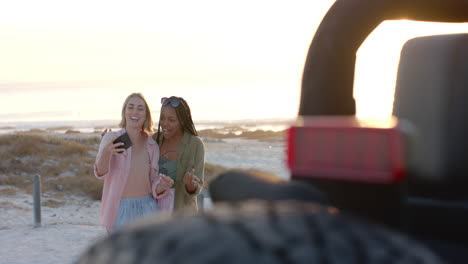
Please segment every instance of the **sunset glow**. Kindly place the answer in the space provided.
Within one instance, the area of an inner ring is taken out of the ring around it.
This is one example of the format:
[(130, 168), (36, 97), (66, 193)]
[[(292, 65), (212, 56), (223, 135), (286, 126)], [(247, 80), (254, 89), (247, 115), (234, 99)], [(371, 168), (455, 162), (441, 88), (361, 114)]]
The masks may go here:
[[(150, 102), (153, 111), (158, 112), (160, 97), (174, 95), (185, 97), (193, 109), (194, 120), (215, 120), (281, 118), (293, 118), (297, 115), (303, 66), (312, 37), (323, 16), (334, 1), (329, 0), (299, 1), (250, 1), (244, 0), (228, 3), (213, 0), (187, 1), (96, 1), (85, 0), (74, 2), (54, 0), (34, 1), (20, 0), (1, 2), (0, 7), (0, 90), (2, 101), (0, 105), (0, 122), (11, 122), (21, 120), (49, 120), (106, 119), (117, 118), (125, 97), (132, 92), (142, 92)], [(369, 38), (358, 52), (355, 85), (355, 96), (358, 102), (358, 116), (370, 115), (385, 116), (390, 114), (400, 48), (406, 40), (415, 36), (451, 32), (468, 32), (468, 24), (441, 24), (404, 21), (384, 22)]]

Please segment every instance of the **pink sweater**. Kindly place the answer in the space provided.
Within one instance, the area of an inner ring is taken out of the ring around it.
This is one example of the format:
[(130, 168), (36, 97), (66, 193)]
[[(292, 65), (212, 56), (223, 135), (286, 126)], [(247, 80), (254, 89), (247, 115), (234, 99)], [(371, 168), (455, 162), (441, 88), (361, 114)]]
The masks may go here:
[[(101, 222), (109, 232), (112, 227), (119, 209), (120, 201), (126, 183), (129, 175), (131, 161), (132, 147), (130, 147), (125, 154), (119, 155), (112, 155), (110, 159), (108, 172), (102, 176), (98, 174), (96, 165), (94, 165), (94, 173), (97, 178), (104, 180), (103, 193), (102, 193), (100, 217)], [(158, 196), (156, 194), (156, 187), (160, 180), (158, 163), (159, 155), (159, 148), (157, 144), (151, 136), (148, 135), (147, 148), (150, 159), (150, 178), (153, 197), (161, 199), (166, 206), (170, 205), (171, 203), (165, 200), (170, 199), (171, 195), (167, 195), (168, 191)], [(99, 159), (102, 153), (103, 149), (110, 140), (118, 135), (125, 133), (125, 129), (113, 132), (109, 132), (105, 134), (101, 141), (96, 161)], [(171, 210), (169, 207), (165, 209)]]

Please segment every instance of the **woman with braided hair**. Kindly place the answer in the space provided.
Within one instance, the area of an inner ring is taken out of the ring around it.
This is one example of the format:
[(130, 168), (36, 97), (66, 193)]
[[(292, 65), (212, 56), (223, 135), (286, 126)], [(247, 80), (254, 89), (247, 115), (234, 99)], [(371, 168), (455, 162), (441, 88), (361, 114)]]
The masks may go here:
[(160, 174), (171, 178), (174, 182), (173, 188), (158, 194), (157, 198), (160, 208), (168, 208), (169, 211), (176, 210), (181, 210), (198, 211), (197, 196), (201, 191), (203, 187), (205, 160), (205, 151), (204, 144), (197, 132), (193, 122), (189, 105), (182, 97), (171, 96), (162, 98), (160, 116), (157, 132), (153, 136), (160, 148), (160, 155), (159, 162)]

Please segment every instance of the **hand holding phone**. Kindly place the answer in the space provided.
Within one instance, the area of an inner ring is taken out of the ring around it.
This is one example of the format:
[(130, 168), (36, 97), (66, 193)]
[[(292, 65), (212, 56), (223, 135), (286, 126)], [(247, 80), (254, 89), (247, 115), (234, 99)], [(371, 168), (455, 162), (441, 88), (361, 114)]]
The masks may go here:
[(115, 144), (120, 142), (125, 144), (122, 145), (117, 147), (118, 148), (122, 148), (126, 150), (127, 149), (132, 146), (132, 143), (128, 134), (129, 133), (125, 133), (115, 139), (113, 142)]

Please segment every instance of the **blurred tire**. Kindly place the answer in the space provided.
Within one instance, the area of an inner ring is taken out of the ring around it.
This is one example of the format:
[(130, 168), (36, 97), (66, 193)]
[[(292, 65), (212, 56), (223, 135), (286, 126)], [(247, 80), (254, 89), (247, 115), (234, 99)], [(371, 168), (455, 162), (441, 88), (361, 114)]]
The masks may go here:
[(421, 245), (400, 234), (334, 212), (331, 208), (323, 207), (317, 204), (288, 201), (269, 202), (261, 201), (248, 201), (237, 206), (226, 204), (215, 204), (214, 209), (197, 215), (177, 213), (171, 217), (157, 217), (145, 220), (109, 236), (91, 246), (78, 260), (78, 264), (98, 263), (102, 264), (155, 263), (192, 263), (196, 264), (223, 263), (266, 263), (270, 264), (281, 263), (324, 263), (331, 264), (354, 263), (358, 264), (377, 263), (441, 263), (438, 258)]

